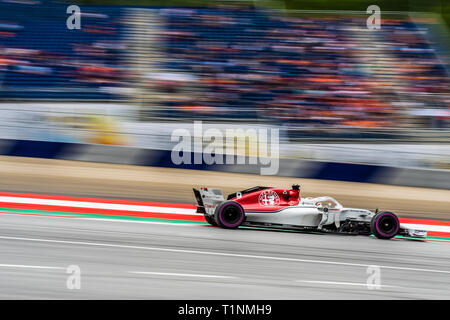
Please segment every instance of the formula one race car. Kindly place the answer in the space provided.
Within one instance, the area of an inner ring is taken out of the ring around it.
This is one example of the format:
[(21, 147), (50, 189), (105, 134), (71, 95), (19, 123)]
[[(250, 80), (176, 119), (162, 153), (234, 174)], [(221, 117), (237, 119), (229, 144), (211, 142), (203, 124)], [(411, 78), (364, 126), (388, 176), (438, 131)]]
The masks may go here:
[(393, 213), (388, 211), (378, 212), (378, 209), (374, 212), (365, 209), (345, 208), (337, 201), (331, 197), (326, 196), (314, 198), (300, 198), (300, 186), (294, 184), (291, 189), (281, 189), (257, 186), (228, 195), (226, 202), (223, 196), (221, 190), (208, 188), (193, 189), (198, 204), (196, 213), (203, 213), (207, 222), (211, 225), (229, 229), (241, 226), (249, 226), (327, 232), (367, 235), (372, 234), (381, 239), (390, 239), (397, 235), (401, 235), (413, 238), (426, 238), (426, 231), (409, 229), (402, 227), (397, 216)]

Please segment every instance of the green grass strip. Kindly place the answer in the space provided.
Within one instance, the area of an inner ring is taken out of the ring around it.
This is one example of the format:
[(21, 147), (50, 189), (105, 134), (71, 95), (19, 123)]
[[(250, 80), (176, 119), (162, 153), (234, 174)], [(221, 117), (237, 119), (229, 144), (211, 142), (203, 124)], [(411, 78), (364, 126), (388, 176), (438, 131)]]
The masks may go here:
[(450, 241), (450, 238), (440, 237), (429, 236), (425, 239), (428, 240), (435, 240), (446, 241)]
[(204, 225), (208, 224), (207, 222), (186, 220), (164, 219), (144, 217), (126, 216), (110, 215), (90, 214), (82, 213), (62, 212), (48, 211), (38, 210), (22, 209), (0, 208), (0, 211), (4, 212), (17, 213), (29, 214), (40, 215), (61, 216), (68, 217), (84, 217), (106, 219), (126, 220), (141, 221), (164, 222), (173, 223), (196, 224), (200, 225)]

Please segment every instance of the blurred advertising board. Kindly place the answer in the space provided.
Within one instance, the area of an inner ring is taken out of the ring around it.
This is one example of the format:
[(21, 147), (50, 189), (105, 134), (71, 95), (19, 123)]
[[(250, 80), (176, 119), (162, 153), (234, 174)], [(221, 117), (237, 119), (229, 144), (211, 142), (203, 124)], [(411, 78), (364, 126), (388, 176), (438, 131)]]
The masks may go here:
[[(254, 123), (231, 122), (205, 122), (183, 121), (138, 122), (136, 115), (138, 111), (136, 106), (116, 103), (41, 103), (0, 103), (0, 139), (19, 140), (29, 140), (123, 146), (146, 149), (173, 150), (180, 140), (173, 133), (183, 131), (188, 137), (193, 147), (199, 142), (202, 149), (211, 142), (203, 136), (209, 130), (223, 133), (224, 138), (227, 130), (231, 130), (241, 142), (245, 140), (245, 147), (236, 150), (235, 155), (256, 156), (261, 144), (261, 139), (252, 140), (248, 138), (249, 132), (265, 133), (270, 144), (279, 143), (279, 156), (286, 159), (354, 163), (399, 167), (441, 169), (450, 169), (450, 145), (443, 143), (366, 143), (359, 141), (336, 143), (323, 141), (319, 143), (312, 141), (302, 143), (290, 141), (287, 137), (285, 128)], [(231, 142), (225, 139), (216, 141), (219, 150), (227, 150)], [(277, 131), (277, 140), (269, 136), (272, 131)]]
[(33, 140), (78, 143), (86, 143), (120, 145), (127, 145), (130, 143), (123, 131), (121, 124), (132, 111), (132, 107), (119, 104), (60, 103), (56, 104), (50, 103), (4, 103), (0, 105), (0, 137), (4, 139)]

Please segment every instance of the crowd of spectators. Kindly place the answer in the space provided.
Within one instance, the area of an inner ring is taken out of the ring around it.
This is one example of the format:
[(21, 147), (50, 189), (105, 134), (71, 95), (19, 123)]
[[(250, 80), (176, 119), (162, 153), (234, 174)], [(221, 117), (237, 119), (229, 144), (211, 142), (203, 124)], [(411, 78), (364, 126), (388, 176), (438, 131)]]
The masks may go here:
[(164, 41), (168, 55), (166, 67), (178, 72), (186, 72), (195, 76), (198, 92), (194, 92), (192, 101), (167, 100), (167, 105), (186, 112), (211, 113), (239, 117), (255, 117), (259, 119), (274, 119), (306, 126), (336, 126), (395, 127), (412, 125), (408, 120), (407, 106), (422, 108), (437, 108), (449, 110), (449, 77), (419, 28), (404, 17), (384, 20), (381, 30), (368, 31), (366, 27), (366, 16), (348, 17), (287, 17), (263, 12), (234, 9), (169, 9), (160, 11), (167, 21)]
[[(439, 119), (425, 125), (435, 127), (448, 127), (450, 100), (449, 75), (426, 36), (426, 24), (418, 25), (403, 17), (384, 19), (380, 30), (368, 31), (366, 25), (366, 16), (288, 16), (268, 11), (239, 8), (166, 8), (154, 9), (161, 22), (157, 48), (161, 57), (153, 76), (134, 73), (131, 81), (130, 61), (126, 62), (125, 56), (130, 55), (127, 45), (131, 41), (124, 26), (124, 7), (104, 7), (90, 8), (82, 14), (83, 26), (81, 30), (68, 30), (65, 25), (65, 6), (57, 7), (61, 16), (41, 6), (0, 1), (0, 99), (20, 98), (85, 99), (118, 99), (121, 94), (139, 83), (154, 83), (150, 86), (158, 95), (158, 100), (148, 99), (144, 106), (156, 116), (177, 117), (258, 120), (309, 127), (356, 127), (379, 128), (416, 126), (411, 119), (419, 115)], [(144, 31), (138, 36), (146, 37)]]

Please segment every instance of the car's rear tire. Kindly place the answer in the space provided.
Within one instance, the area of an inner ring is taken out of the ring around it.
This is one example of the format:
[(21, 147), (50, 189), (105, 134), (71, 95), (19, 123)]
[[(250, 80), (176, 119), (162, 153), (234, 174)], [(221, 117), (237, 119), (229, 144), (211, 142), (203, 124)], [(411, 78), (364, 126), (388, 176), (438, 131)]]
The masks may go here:
[(240, 204), (234, 201), (225, 201), (220, 205), (216, 207), (214, 217), (215, 221), (217, 225), (223, 228), (232, 229), (239, 227), (245, 219), (245, 215), (244, 210)]
[(390, 239), (397, 235), (399, 230), (400, 224), (398, 217), (392, 212), (384, 211), (386, 212), (380, 212), (375, 215), (372, 219), (370, 224), (371, 226), (371, 231), (377, 238), (382, 239)]
[(215, 223), (215, 219), (214, 216), (209, 215), (205, 214), (204, 216), (206, 221), (211, 225), (214, 226), (218, 226), (216, 222)]

